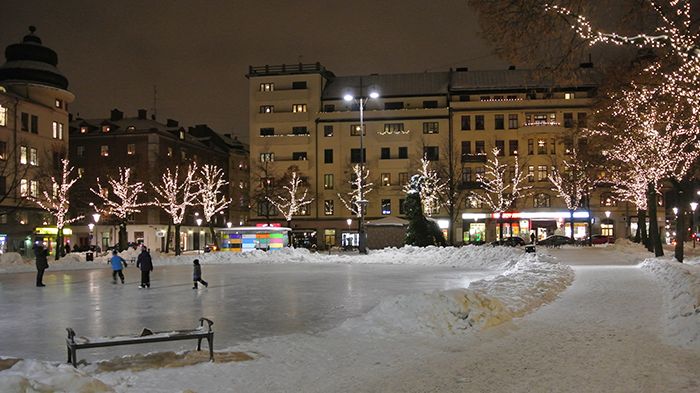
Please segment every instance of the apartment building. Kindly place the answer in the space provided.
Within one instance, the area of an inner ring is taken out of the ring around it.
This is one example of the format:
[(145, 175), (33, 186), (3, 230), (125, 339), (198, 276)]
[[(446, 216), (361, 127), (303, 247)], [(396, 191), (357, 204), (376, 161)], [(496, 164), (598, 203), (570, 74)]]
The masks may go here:
[[(293, 231), (301, 238), (310, 236), (320, 248), (355, 241), (357, 235), (352, 216), (338, 196), (350, 192), (351, 164), (360, 162), (363, 152), (374, 190), (367, 195), (367, 220), (371, 221), (390, 216), (403, 216), (404, 186), (417, 171), (422, 156), (431, 161), (431, 167), (453, 181), (458, 191), (452, 214), (445, 207), (432, 215), (454, 244), (495, 240), (497, 217), (484, 206), (479, 205), (468, 195), (478, 191), (477, 174), (482, 173), (493, 148), (499, 148), (499, 159), (512, 166), (517, 155), (521, 167), (527, 174), (527, 185), (532, 186), (529, 197), (519, 200), (503, 217), (505, 233), (527, 237), (532, 233), (541, 238), (556, 233), (569, 234), (569, 213), (552, 188), (547, 175), (561, 166), (578, 140), (579, 131), (586, 125), (598, 81), (591, 64), (584, 64), (569, 84), (557, 84), (533, 71), (516, 69), (481, 71), (457, 70), (408, 74), (353, 76), (336, 76), (319, 63), (249, 67), (251, 191), (293, 167), (304, 177), (314, 201), (292, 221)], [(575, 214), (574, 236), (583, 238), (589, 217), (593, 224), (593, 233), (624, 237), (634, 230), (635, 212), (628, 204), (615, 201), (607, 188), (599, 187), (588, 201), (590, 208), (580, 209)], [(267, 222), (272, 209), (259, 199), (251, 214), (252, 222)], [(364, 131), (360, 126), (359, 99), (363, 102)], [(349, 94), (356, 98), (350, 101), (343, 100)], [(371, 91), (379, 94), (378, 98), (370, 98)], [(284, 224), (284, 220), (278, 216), (276, 223)]]
[[(61, 159), (66, 156), (69, 137), (68, 128), (68, 105), (76, 98), (68, 89), (68, 79), (57, 69), (58, 59), (56, 52), (42, 44), (42, 40), (35, 34), (35, 28), (30, 27), (30, 32), (18, 43), (9, 45), (5, 50), (6, 60), (0, 68), (0, 253), (5, 251), (18, 252), (25, 256), (32, 256), (32, 245), (35, 240), (44, 240), (53, 250), (56, 231), (54, 219), (27, 198), (38, 197), (45, 191), (52, 192), (49, 179), (59, 171)], [(70, 234), (71, 228), (66, 228), (66, 234)]]

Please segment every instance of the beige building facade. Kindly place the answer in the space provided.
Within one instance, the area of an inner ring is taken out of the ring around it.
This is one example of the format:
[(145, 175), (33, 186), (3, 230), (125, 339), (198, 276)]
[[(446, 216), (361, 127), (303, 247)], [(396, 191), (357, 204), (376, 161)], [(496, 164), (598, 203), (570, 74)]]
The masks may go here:
[[(487, 207), (476, 204), (468, 195), (478, 191), (477, 174), (482, 173), (493, 148), (499, 148), (501, 161), (513, 166), (517, 155), (521, 169), (527, 173), (526, 185), (532, 187), (527, 198), (522, 198), (504, 215), (505, 233), (529, 239), (532, 232), (540, 239), (553, 234), (569, 234), (569, 213), (548, 179), (549, 174), (560, 167), (578, 139), (579, 130), (586, 126), (597, 85), (595, 74), (590, 64), (584, 64), (574, 83), (558, 85), (528, 70), (470, 71), (466, 69), (410, 74), (355, 76), (337, 76), (318, 63), (253, 67), (249, 68), (251, 191), (259, 190), (293, 166), (306, 180), (313, 202), (291, 221), (296, 237), (322, 248), (335, 245), (357, 244), (357, 221), (338, 197), (350, 191), (351, 165), (360, 162), (362, 145), (373, 191), (367, 194), (367, 221), (393, 216), (403, 217), (404, 186), (417, 171), (422, 157), (430, 159), (432, 168), (455, 187), (452, 211), (444, 207), (433, 215), (453, 245), (496, 240), (496, 219)], [(615, 201), (607, 187), (598, 187), (585, 207), (575, 213), (574, 235), (579, 239), (587, 236), (586, 225), (590, 217), (594, 234), (604, 234), (617, 237), (629, 236), (636, 213), (628, 204)], [(252, 197), (251, 222), (285, 224), (283, 219), (260, 198)], [(364, 134), (361, 138), (358, 96), (364, 104)], [(369, 98), (370, 92), (378, 92), (379, 98)], [(348, 93), (356, 99), (349, 101), (343, 99)]]

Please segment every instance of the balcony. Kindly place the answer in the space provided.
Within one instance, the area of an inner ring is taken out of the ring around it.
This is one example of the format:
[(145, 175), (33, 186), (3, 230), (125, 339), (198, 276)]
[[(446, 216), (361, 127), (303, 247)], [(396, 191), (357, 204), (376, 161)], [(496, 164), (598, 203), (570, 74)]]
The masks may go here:
[(256, 113), (255, 117), (255, 121), (261, 123), (280, 123), (309, 122), (309, 112), (272, 112), (270, 113)]
[(309, 133), (304, 134), (286, 133), (284, 134), (264, 135), (260, 135), (258, 140), (262, 143), (268, 143), (276, 145), (307, 145), (311, 142)]

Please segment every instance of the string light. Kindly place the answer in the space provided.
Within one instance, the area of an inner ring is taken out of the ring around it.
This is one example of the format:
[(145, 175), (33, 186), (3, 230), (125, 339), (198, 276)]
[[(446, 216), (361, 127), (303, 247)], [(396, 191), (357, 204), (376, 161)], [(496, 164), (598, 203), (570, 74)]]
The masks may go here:
[(189, 165), (184, 179), (180, 180), (178, 175), (179, 169), (176, 165), (175, 171), (171, 171), (170, 168), (166, 168), (166, 172), (162, 175), (160, 184), (156, 184), (150, 183), (156, 194), (152, 204), (161, 208), (170, 216), (174, 225), (179, 225), (183, 222), (187, 207), (195, 205), (200, 190), (196, 187), (196, 182), (195, 175), (197, 171), (197, 163)]
[(517, 199), (526, 196), (526, 191), (532, 188), (532, 186), (524, 186), (525, 177), (525, 173), (521, 171), (518, 161), (518, 156), (515, 156), (515, 163), (513, 176), (510, 182), (507, 181), (508, 177), (508, 165), (500, 162), (498, 158), (500, 151), (497, 147), (492, 150), (493, 158), (487, 161), (484, 167), (484, 174), (476, 174), (476, 179), (481, 185), (483, 193), (473, 192), (471, 194), (472, 200), (487, 206), (495, 213), (501, 213), (509, 209)]
[(82, 214), (73, 218), (68, 218), (69, 208), (69, 190), (80, 177), (79, 175), (71, 179), (72, 172), (74, 168), (69, 166), (69, 160), (61, 159), (62, 167), (62, 174), (60, 183), (56, 181), (54, 176), (51, 177), (52, 188), (55, 192), (51, 195), (46, 191), (42, 192), (43, 198), (40, 199), (29, 196), (29, 199), (35, 203), (54, 217), (56, 221), (56, 225), (58, 233), (62, 233), (63, 228), (67, 225), (83, 218)]
[(203, 166), (200, 172), (200, 176), (197, 182), (199, 189), (197, 196), (197, 202), (202, 208), (204, 217), (207, 223), (212, 223), (212, 218), (215, 214), (219, 213), (223, 214), (226, 209), (233, 200), (228, 198), (224, 195), (223, 188), (230, 183), (224, 179), (224, 171), (216, 165), (210, 165), (208, 164)]
[(429, 168), (430, 162), (425, 155), (421, 160), (421, 167), (416, 175), (413, 175), (409, 183), (405, 185), (403, 191), (407, 193), (418, 192), (421, 200), (423, 211), (426, 215), (431, 216), (434, 212), (438, 212), (443, 205), (444, 195), (447, 188), (446, 182), (441, 180), (437, 172)]
[(343, 197), (339, 192), (337, 195), (341, 201), (348, 210), (359, 218), (363, 216), (362, 205), (367, 202), (367, 201), (360, 198), (361, 195), (365, 197), (370, 192), (373, 190), (373, 183), (367, 181), (370, 172), (366, 168), (363, 173), (362, 167), (358, 164), (352, 166), (354, 177), (350, 182), (351, 187), (351, 191), (347, 193), (347, 199)]
[(138, 203), (139, 196), (145, 192), (145, 185), (140, 182), (131, 183), (130, 173), (130, 168), (123, 168), (119, 167), (119, 179), (109, 177), (107, 182), (109, 187), (102, 185), (99, 176), (97, 179), (97, 188), (90, 190), (102, 200), (102, 207), (94, 205), (97, 212), (107, 215), (112, 215), (118, 217), (122, 223), (125, 223), (130, 215), (142, 211), (138, 208), (147, 205), (147, 203)]
[(266, 196), (265, 198), (277, 208), (284, 216), (287, 222), (291, 222), (292, 218), (301, 211), (303, 207), (311, 203), (314, 199), (307, 199), (308, 188), (304, 188), (303, 192), (299, 195), (303, 180), (297, 175), (296, 171), (292, 171), (289, 183), (283, 187), (287, 191), (287, 195), (277, 195), (275, 199)]

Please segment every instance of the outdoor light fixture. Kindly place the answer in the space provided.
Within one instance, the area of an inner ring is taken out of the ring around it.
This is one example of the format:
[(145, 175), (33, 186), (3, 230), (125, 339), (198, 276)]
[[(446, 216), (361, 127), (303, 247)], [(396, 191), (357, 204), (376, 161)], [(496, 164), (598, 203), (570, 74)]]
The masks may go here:
[(94, 228), (95, 225), (93, 223), (89, 223), (88, 225), (90, 233), (91, 232), (92, 232)]
[(226, 224), (228, 228), (231, 228), (232, 226), (232, 222), (227, 222), (227, 224)]
[(360, 120), (360, 171), (358, 193), (358, 203), (360, 211), (358, 215), (358, 233), (359, 239), (358, 246), (359, 252), (365, 254), (367, 253), (366, 244), (366, 239), (364, 227), (364, 218), (367, 202), (364, 198), (363, 191), (363, 178), (365, 166), (364, 141), (365, 128), (364, 127), (364, 107), (370, 98), (375, 99), (379, 98), (379, 93), (375, 91), (370, 91), (368, 97), (362, 97), (362, 80), (360, 77), (360, 84), (359, 89), (360, 97), (355, 97), (350, 94), (344, 94), (343, 99), (347, 102), (355, 100), (359, 104)]
[(698, 202), (691, 202), (690, 205), (692, 213), (691, 214), (691, 223), (692, 221), (691, 228), (692, 228), (691, 232), (691, 236), (693, 240), (693, 248), (695, 248), (696, 238), (695, 216), (695, 212), (698, 206)]
[(605, 211), (604, 213), (607, 219), (608, 218), (609, 220), (611, 213), (610, 211)]
[(201, 226), (202, 220), (201, 218), (198, 218), (195, 220), (198, 226)]
[(678, 214), (678, 209), (677, 207), (673, 207), (672, 210), (675, 216), (676, 215)]
[(98, 213), (96, 213), (92, 215), (92, 217), (96, 225), (98, 223), (100, 219), (100, 214)]

